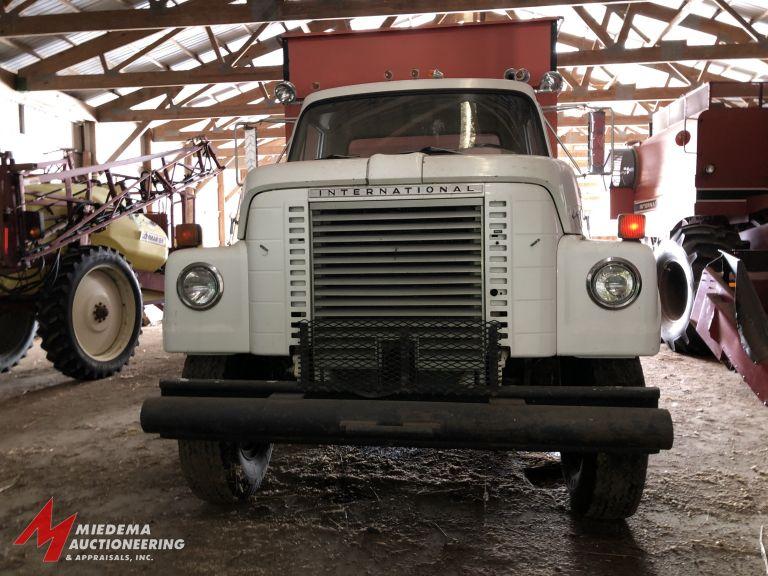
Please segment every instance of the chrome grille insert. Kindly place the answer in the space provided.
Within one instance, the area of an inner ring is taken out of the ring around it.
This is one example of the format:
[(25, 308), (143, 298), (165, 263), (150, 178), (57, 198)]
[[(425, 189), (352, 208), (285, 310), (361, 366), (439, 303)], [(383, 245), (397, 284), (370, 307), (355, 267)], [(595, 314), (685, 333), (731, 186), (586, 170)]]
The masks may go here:
[(311, 212), (313, 318), (402, 318), (406, 317), (483, 319), (483, 198), (462, 198), (458, 199), (352, 201), (317, 202), (310, 204)]

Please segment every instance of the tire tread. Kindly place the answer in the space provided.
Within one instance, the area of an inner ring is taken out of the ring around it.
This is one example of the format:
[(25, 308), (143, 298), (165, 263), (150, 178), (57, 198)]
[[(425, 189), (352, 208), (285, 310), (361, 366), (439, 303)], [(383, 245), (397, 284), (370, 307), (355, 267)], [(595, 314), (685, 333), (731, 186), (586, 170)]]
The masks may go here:
[[(115, 361), (100, 363), (96, 363), (84, 358), (74, 340), (74, 335), (68, 324), (68, 309), (70, 305), (70, 294), (81, 270), (95, 260), (110, 260), (114, 262), (122, 261), (126, 266), (123, 271), (129, 270), (133, 281), (138, 287), (138, 281), (132, 268), (118, 252), (103, 246), (93, 245), (68, 250), (62, 257), (59, 272), (53, 284), (42, 296), (38, 303), (39, 334), (42, 339), (41, 346), (46, 352), (46, 356), (57, 370), (70, 377), (80, 380), (95, 380), (108, 377), (122, 370), (123, 366), (134, 356), (140, 332), (140, 313), (139, 317), (139, 328), (135, 333), (124, 352)], [(138, 308), (142, 307), (140, 289), (138, 295)]]

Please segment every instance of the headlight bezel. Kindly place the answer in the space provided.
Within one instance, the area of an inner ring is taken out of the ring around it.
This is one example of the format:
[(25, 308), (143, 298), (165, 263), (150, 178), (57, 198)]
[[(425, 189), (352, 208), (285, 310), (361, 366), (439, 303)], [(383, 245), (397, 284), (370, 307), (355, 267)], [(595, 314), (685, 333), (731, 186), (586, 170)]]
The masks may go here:
[[(178, 276), (176, 284), (177, 294), (182, 303), (188, 308), (195, 311), (203, 311), (208, 310), (216, 306), (221, 299), (224, 289), (224, 284), (222, 275), (214, 265), (204, 262), (193, 262), (184, 267)], [(202, 305), (195, 303), (188, 298), (183, 289), (184, 282), (190, 272), (196, 268), (200, 268), (211, 274), (216, 282), (216, 294), (211, 300)]]
[[(630, 261), (620, 257), (608, 257), (599, 261), (591, 267), (587, 275), (586, 282), (587, 292), (593, 302), (604, 309), (613, 311), (625, 309), (637, 300), (642, 290), (642, 279), (639, 271), (635, 265)], [(594, 282), (597, 275), (602, 269), (610, 265), (618, 265), (624, 267), (632, 275), (634, 282), (634, 289), (630, 296), (625, 300), (615, 303), (606, 302), (599, 297), (595, 289)]]

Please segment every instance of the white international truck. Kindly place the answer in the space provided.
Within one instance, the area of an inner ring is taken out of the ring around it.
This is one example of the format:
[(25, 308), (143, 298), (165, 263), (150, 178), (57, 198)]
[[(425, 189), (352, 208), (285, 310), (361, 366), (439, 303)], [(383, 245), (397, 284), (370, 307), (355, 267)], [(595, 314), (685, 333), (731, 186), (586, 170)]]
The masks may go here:
[[(637, 241), (595, 242), (585, 238), (577, 181), (570, 166), (555, 158), (540, 100), (553, 99), (559, 79), (552, 71), (553, 21), (394, 32), (285, 38), (289, 80), (276, 90), (290, 113), (301, 102), (284, 163), (256, 168), (248, 173), (240, 213), (238, 239), (232, 246), (178, 250), (168, 259), (164, 334), (166, 350), (187, 354), (183, 378), (161, 382), (162, 396), (145, 400), (141, 417), (143, 430), (178, 440), (181, 467), (194, 494), (210, 502), (235, 502), (253, 496), (263, 479), (274, 443), (390, 445), (559, 452), (574, 514), (613, 520), (633, 515), (642, 495), (649, 453), (671, 448), (673, 435), (670, 413), (658, 408), (659, 389), (646, 388), (638, 357), (658, 353), (660, 314), (652, 250)], [(455, 61), (477, 57), (476, 33), (488, 43), (540, 42), (546, 52), (533, 63), (529, 52), (513, 46), (498, 47), (473, 79)], [(321, 48), (366, 61), (366, 68), (337, 62), (332, 72), (298, 66), (306, 41), (317, 61), (326, 61)], [(381, 55), (380, 35), (398, 49)], [(542, 79), (538, 94), (528, 81)], [(365, 84), (366, 74), (382, 80)], [(522, 61), (528, 69), (508, 67)]]

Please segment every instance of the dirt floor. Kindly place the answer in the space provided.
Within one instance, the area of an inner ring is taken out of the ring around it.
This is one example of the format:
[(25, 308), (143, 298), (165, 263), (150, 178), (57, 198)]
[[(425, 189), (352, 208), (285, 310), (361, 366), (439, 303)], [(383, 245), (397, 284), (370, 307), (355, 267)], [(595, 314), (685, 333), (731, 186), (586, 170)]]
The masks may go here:
[[(97, 383), (76, 383), (56, 374), (38, 347), (10, 374), (0, 376), (0, 574), (114, 574), (133, 573), (194, 574), (411, 574), (416, 575), (491, 574), (678, 575), (766, 575), (759, 547), (760, 525), (766, 525), (764, 540), (768, 546), (768, 412), (738, 377), (719, 364), (663, 353), (644, 362), (648, 384), (662, 388), (662, 404), (671, 411), (676, 427), (675, 449), (652, 457), (645, 496), (638, 514), (625, 523), (607, 525), (573, 521), (566, 511), (567, 498), (554, 455), (366, 448), (277, 446), (263, 490), (251, 504), (235, 510), (220, 510), (196, 500), (186, 488), (178, 467), (175, 443), (142, 433), (137, 420), (142, 399), (158, 393), (157, 380), (179, 375), (183, 357), (162, 352), (160, 327), (146, 329), (136, 359), (118, 376)], [(78, 524), (148, 524), (153, 538), (184, 539), (184, 549), (152, 552), (152, 560), (67, 561), (46, 565), (32, 541), (17, 547), (13, 541), (51, 496), (55, 499), (54, 523), (76, 512)]]

